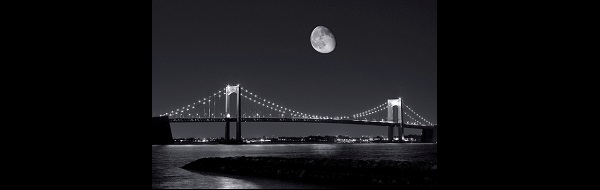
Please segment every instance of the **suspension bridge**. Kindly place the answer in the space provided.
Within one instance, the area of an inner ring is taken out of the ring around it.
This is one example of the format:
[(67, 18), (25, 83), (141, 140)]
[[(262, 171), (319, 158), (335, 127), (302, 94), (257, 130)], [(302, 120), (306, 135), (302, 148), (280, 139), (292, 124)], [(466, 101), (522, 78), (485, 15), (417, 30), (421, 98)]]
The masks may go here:
[[(437, 124), (432, 123), (417, 113), (400, 98), (389, 99), (378, 105), (365, 110), (356, 112), (350, 115), (341, 115), (333, 116), (310, 113), (294, 109), (284, 106), (242, 87), (239, 84), (235, 86), (228, 85), (224, 88), (206, 97), (200, 99), (196, 102), (191, 103), (162, 114), (157, 118), (153, 118), (153, 124), (158, 128), (162, 128), (158, 134), (153, 134), (153, 144), (165, 144), (156, 139), (162, 139), (162, 142), (169, 142), (170, 130), (170, 123), (191, 122), (225, 122), (225, 134), (224, 136), (227, 141), (233, 141), (241, 142), (241, 125), (245, 122), (292, 122), (325, 123), (352, 124), (378, 126), (388, 126), (388, 138), (389, 142), (401, 142), (404, 138), (404, 129), (409, 128), (422, 129), (422, 139), (426, 142), (437, 142)], [(230, 122), (236, 122), (236, 135), (234, 140), (230, 136)], [(394, 128), (397, 128), (398, 140), (393, 140)], [(235, 93), (236, 101), (234, 106), (230, 98)]]

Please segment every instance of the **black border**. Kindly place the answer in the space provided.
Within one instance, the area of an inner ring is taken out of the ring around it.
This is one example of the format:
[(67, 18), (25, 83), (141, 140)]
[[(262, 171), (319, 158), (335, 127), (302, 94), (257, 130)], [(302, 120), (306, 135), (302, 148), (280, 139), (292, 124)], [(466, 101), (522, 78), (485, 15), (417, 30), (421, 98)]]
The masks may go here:
[[(46, 153), (61, 166), (51, 170), (69, 169), (67, 175), (49, 176), (51, 183), (64, 182), (73, 187), (147, 188), (148, 162), (146, 149), (149, 139), (149, 115), (144, 110), (149, 109), (149, 79), (151, 56), (151, 2), (121, 2), (114, 4), (89, 3), (70, 10), (72, 14), (61, 15), (57, 20), (68, 21), (60, 26), (63, 37), (69, 37), (76, 46), (70, 45), (68, 52), (63, 49), (56, 49), (51, 53), (68, 57), (69, 63), (61, 63), (50, 72), (57, 84), (46, 86), (45, 94), (51, 101), (49, 109), (58, 108), (57, 115), (68, 113), (69, 117), (57, 117), (65, 126), (44, 135), (56, 135), (56, 144), (67, 145), (61, 151)], [(504, 40), (510, 40), (512, 23), (508, 23), (505, 8), (497, 4), (469, 3), (438, 1), (438, 123), (439, 127), (438, 150), (441, 188), (494, 187), (511, 181), (519, 172), (507, 176), (499, 171), (516, 168), (511, 158), (528, 150), (515, 149), (512, 137), (526, 140), (527, 136), (515, 136), (504, 117), (511, 112), (510, 106), (525, 102), (516, 96), (519, 92), (519, 82), (510, 76), (516, 65), (522, 63), (509, 58), (512, 51), (501, 45)], [(72, 142), (79, 138), (88, 139), (83, 143)], [(40, 80), (47, 80), (46, 76), (42, 74)], [(520, 129), (530, 131), (535, 129)]]

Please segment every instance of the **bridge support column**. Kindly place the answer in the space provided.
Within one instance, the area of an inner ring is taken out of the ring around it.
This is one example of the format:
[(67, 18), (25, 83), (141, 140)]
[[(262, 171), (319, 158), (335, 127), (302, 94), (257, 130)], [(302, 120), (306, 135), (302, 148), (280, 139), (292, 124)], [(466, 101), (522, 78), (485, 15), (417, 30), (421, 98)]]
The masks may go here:
[(230, 139), (230, 122), (228, 121), (226, 121), (225, 132), (225, 141), (229, 141)]
[[(233, 86), (227, 85), (226, 90), (226, 108), (225, 108), (227, 119), (231, 118), (230, 117), (231, 115), (229, 111), (229, 95), (233, 93), (237, 93), (237, 100), (236, 129), (236, 141), (241, 142), (242, 142), (241, 135), (241, 124), (242, 120), (241, 109), (241, 91), (239, 83), (237, 86)], [(229, 124), (229, 120), (227, 122), (227, 129), (228, 131)]]
[(437, 126), (434, 126), (433, 133), (432, 141), (433, 143), (437, 143), (437, 133), (438, 131)]
[(241, 133), (241, 123), (242, 119), (241, 108), (241, 93), (239, 90), (237, 94), (238, 95), (237, 102), (237, 114), (236, 131), (236, 139), (238, 142), (242, 142)]
[(391, 126), (388, 126), (388, 142), (392, 142), (393, 140), (393, 128), (395, 127)]
[(242, 141), (241, 136), (241, 124), (238, 120), (238, 122), (236, 122), (236, 140), (241, 142)]
[(399, 124), (401, 125), (398, 125), (398, 137), (400, 142), (403, 142), (404, 136), (403, 124)]
[(395, 125), (391, 125), (388, 129), (389, 142), (393, 142), (393, 128), (399, 125), (398, 130), (398, 136), (400, 141), (402, 141), (403, 133), (402, 122), (403, 124), (402, 118), (403, 114), (402, 113), (402, 102), (401, 98), (396, 98), (398, 99), (388, 99), (387, 106), (388, 113), (387, 116), (388, 121), (392, 121)]

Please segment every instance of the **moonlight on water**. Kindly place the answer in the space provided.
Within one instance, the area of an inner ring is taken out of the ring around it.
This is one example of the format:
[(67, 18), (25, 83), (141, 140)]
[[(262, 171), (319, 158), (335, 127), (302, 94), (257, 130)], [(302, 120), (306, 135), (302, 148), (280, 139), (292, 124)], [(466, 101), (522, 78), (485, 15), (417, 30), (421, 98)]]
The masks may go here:
[(324, 26), (318, 26), (312, 31), (310, 39), (312, 47), (317, 51), (321, 53), (328, 53), (332, 52), (335, 48), (336, 44), (335, 38), (331, 31), (327, 28)]

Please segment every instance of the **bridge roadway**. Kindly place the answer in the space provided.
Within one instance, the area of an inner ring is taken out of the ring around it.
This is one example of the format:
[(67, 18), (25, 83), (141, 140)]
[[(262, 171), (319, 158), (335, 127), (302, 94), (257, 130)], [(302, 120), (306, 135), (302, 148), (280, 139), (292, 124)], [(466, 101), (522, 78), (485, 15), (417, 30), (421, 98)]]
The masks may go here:
[[(327, 123), (350, 124), (368, 125), (379, 126), (398, 126), (400, 123), (396, 123), (384, 121), (374, 121), (358, 120), (336, 119), (320, 119), (298, 118), (242, 118), (242, 122), (296, 122), (319, 123)], [(197, 122), (236, 122), (238, 118), (169, 118), (169, 122), (173, 123)], [(429, 129), (434, 129), (436, 126), (415, 125), (407, 124), (403, 124), (403, 128)]]

